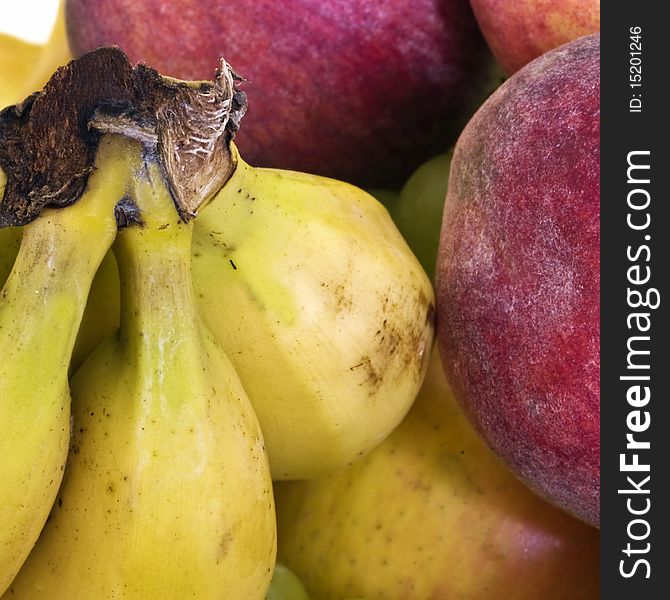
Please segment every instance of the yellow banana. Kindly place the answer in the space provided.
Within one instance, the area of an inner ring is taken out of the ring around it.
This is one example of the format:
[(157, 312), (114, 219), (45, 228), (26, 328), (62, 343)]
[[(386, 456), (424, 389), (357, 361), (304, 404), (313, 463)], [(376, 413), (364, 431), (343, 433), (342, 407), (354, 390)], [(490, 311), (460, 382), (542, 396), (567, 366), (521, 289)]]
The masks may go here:
[[(71, 373), (75, 371), (99, 344), (118, 327), (119, 319), (119, 286), (117, 265), (113, 253), (109, 251), (105, 256), (93, 280), (88, 298), (72, 354), (71, 363)], [(0, 230), (0, 287), (4, 284), (15, 261), (21, 241), (22, 227), (7, 227)]]
[(118, 269), (113, 252), (107, 252), (93, 280), (85, 309), (73, 351), (70, 367), (70, 373), (75, 373), (85, 360), (100, 343), (115, 331), (119, 324), (120, 306), (120, 297)]
[(41, 89), (57, 67), (66, 63), (71, 57), (67, 39), (64, 15), (64, 4), (61, 0), (57, 17), (49, 39), (45, 45), (31, 44), (6, 34), (0, 34), (0, 108), (19, 102), (32, 93)]
[(25, 98), (27, 89), (26, 83), (34, 66), (39, 60), (41, 47), (0, 32), (0, 108), (13, 104)]
[[(0, 442), (0, 590), (5, 590), (30, 551), (47, 517), (60, 483), (66, 456), (70, 429), (70, 402), (67, 375), (70, 357), (92, 279), (116, 234), (113, 206), (124, 194), (128, 142), (111, 139), (100, 146), (96, 171), (90, 178), (87, 190), (76, 204), (61, 210), (47, 210), (36, 220), (24, 228), (18, 255), (0, 296), (0, 424), (3, 432)], [(4, 192), (5, 181), (0, 181), (0, 198)]]
[(192, 225), (180, 222), (157, 165), (151, 163), (136, 178), (131, 196), (140, 210), (144, 225), (120, 230), (114, 249), (120, 266), (122, 287), (122, 317), (119, 332), (105, 342), (84, 365), (72, 381), (74, 432), (65, 478), (49, 522), (6, 598), (38, 598), (154, 600), (185, 599), (262, 600), (269, 585), (275, 558), (275, 528), (272, 486), (260, 428), (240, 382), (226, 356), (201, 323), (196, 311), (191, 282), (190, 252)]
[(197, 219), (193, 247), (193, 278), (202, 317), (231, 359), (254, 406), (264, 432), (274, 479), (308, 478), (348, 465), (373, 448), (400, 422), (416, 396), (424, 376), (433, 335), (433, 294), (430, 282), (382, 205), (358, 188), (330, 179), (295, 172), (252, 168), (237, 155), (235, 173)]
[[(68, 42), (65, 23), (64, 8), (64, 1), (60, 0), (58, 12), (50, 37), (45, 45), (41, 46), (41, 50), (37, 59), (30, 70), (25, 80), (25, 84), (26, 92), (24, 96), (41, 89), (45, 84), (57, 68), (67, 63), (72, 57)], [(20, 96), (17, 101), (23, 99)]]

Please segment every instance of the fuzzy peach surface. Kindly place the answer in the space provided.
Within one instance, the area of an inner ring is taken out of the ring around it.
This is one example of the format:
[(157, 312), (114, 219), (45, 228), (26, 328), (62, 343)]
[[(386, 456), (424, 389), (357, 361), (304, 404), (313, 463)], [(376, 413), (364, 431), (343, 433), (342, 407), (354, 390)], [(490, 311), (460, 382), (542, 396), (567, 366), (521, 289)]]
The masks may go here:
[(547, 499), (595, 526), (599, 521), (600, 477), (600, 362), (600, 250), (600, 129), (599, 34), (582, 38), (543, 55), (513, 76), (490, 97), (464, 130), (454, 151), (442, 228), (436, 275), (438, 337), (447, 371), (458, 398), (478, 430), (521, 479)]

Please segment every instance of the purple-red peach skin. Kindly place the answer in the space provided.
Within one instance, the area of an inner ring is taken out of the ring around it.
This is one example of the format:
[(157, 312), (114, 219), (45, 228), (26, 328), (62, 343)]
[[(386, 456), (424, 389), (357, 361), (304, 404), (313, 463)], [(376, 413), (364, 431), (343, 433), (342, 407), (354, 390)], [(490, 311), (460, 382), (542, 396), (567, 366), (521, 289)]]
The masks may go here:
[(491, 447), (523, 481), (549, 501), (593, 525), (599, 525), (600, 473), (600, 392), (599, 388), (600, 254), (600, 139), (599, 35), (590, 35), (559, 47), (532, 62), (502, 85), (478, 111), (461, 135), (454, 152), (443, 220), (436, 272), (438, 338), (446, 370), (461, 405)]

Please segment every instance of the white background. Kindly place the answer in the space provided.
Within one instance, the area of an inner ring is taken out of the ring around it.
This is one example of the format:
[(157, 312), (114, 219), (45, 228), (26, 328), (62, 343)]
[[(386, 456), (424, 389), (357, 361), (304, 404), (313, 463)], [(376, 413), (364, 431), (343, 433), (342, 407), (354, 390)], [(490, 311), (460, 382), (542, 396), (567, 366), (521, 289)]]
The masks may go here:
[(8, 33), (34, 43), (44, 43), (48, 38), (57, 13), (59, 0), (0, 0), (0, 32)]

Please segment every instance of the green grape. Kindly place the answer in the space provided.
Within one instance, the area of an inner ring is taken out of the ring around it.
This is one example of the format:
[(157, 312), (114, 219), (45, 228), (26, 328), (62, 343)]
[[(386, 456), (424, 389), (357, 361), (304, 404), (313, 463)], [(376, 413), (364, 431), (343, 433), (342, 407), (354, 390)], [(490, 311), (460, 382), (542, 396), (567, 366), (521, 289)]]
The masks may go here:
[(392, 212), (400, 197), (400, 192), (396, 190), (375, 188), (365, 190), (386, 207), (389, 212)]
[(268, 592), (266, 596), (266, 600), (309, 600), (309, 597), (303, 585), (295, 574), (282, 564), (277, 563), (275, 569)]
[(452, 151), (448, 153), (436, 156), (418, 168), (402, 188), (398, 201), (392, 209), (391, 214), (398, 228), (421, 263), (429, 277), (433, 278), (439, 242), (442, 215), (446, 194)]

